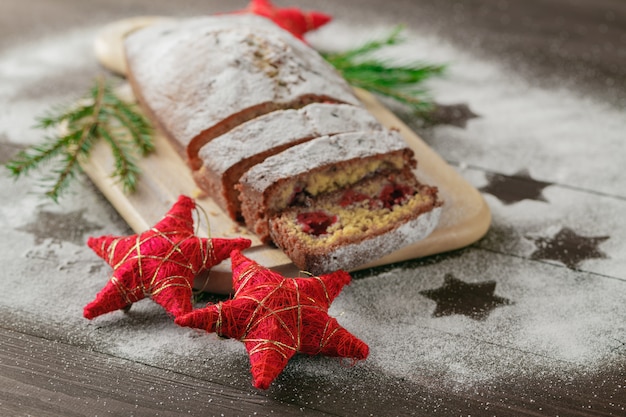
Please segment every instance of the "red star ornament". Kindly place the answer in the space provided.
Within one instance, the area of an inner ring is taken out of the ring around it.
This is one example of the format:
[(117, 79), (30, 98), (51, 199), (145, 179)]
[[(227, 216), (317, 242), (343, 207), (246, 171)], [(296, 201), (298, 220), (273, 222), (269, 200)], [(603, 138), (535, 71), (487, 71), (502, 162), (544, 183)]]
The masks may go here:
[(84, 317), (90, 319), (120, 309), (127, 309), (135, 302), (148, 297), (163, 307), (167, 312), (176, 317), (191, 311), (192, 285), (195, 276), (228, 258), (231, 250), (248, 248), (252, 242), (248, 239), (201, 238), (194, 235), (192, 211), (195, 207), (195, 201), (186, 196), (180, 196), (178, 200), (161, 220), (149, 230), (141, 234), (124, 237), (106, 236), (88, 239), (87, 245), (114, 269), (111, 279), (97, 295), (95, 299), (84, 308)]
[(239, 340), (244, 343), (249, 355), (254, 386), (261, 389), (267, 389), (271, 383), (282, 371), (295, 353), (318, 354), (362, 360), (368, 356), (369, 348), (365, 343), (350, 333), (327, 313), (331, 303), (351, 279), (347, 272), (339, 271), (317, 277), (295, 278), (286, 278), (245, 257), (240, 251), (234, 250), (231, 255), (235, 293), (233, 299), (196, 310), (175, 320), (178, 325), (197, 328), (223, 336)]
[(309, 31), (317, 29), (332, 20), (332, 16), (316, 11), (310, 11), (304, 12), (296, 7), (282, 8), (277, 7), (268, 0), (251, 0), (247, 7), (233, 13), (250, 13), (262, 16), (270, 19), (279, 26), (288, 31), (298, 38), (304, 41), (304, 34)]

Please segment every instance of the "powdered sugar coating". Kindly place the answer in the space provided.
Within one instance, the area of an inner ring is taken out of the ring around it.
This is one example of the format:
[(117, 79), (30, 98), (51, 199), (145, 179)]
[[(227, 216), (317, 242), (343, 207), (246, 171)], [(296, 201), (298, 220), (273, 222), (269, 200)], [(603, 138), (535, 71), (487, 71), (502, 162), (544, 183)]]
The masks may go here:
[(297, 145), (266, 159), (261, 163), (253, 167), (242, 176), (240, 183), (261, 193), (279, 180), (295, 177), (321, 167), (352, 160), (386, 154), (391, 152), (409, 149), (406, 143), (396, 131), (386, 130), (378, 131), (356, 132), (345, 133), (331, 136), (323, 136), (307, 142)]
[(314, 103), (302, 109), (317, 136), (328, 135), (339, 132), (361, 131), (382, 130), (382, 126), (373, 115), (363, 108), (351, 105), (343, 104), (332, 104)]
[(244, 123), (231, 131), (209, 142), (201, 148), (199, 155), (205, 166), (209, 167), (213, 173), (223, 173), (231, 167), (246, 159), (250, 158), (276, 148), (294, 143), (300, 140), (338, 133), (354, 131), (369, 131), (383, 128), (371, 114), (364, 108), (346, 104), (320, 103), (314, 103), (297, 110), (279, 110), (265, 115)]
[(222, 173), (232, 166), (247, 158), (251, 157), (269, 149), (293, 142), (299, 139), (309, 137), (314, 134), (303, 112), (296, 110), (290, 109), (288, 110), (280, 110), (264, 115), (242, 124), (227, 133), (216, 138), (202, 147), (199, 152), (199, 158), (203, 160), (204, 165), (217, 173)]
[(306, 95), (327, 96), (336, 101), (359, 104), (345, 80), (314, 50), (265, 18), (252, 15), (221, 15), (164, 22), (135, 32), (126, 38), (125, 47), (129, 71), (144, 103), (158, 119), (168, 133), (184, 148), (199, 134), (246, 109), (265, 103), (290, 103)]

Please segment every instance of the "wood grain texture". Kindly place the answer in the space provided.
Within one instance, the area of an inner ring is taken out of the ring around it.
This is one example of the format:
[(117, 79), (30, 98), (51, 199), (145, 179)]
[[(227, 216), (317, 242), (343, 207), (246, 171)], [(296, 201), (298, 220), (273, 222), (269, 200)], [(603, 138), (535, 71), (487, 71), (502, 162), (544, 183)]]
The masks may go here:
[(325, 416), (330, 414), (313, 410), (303, 411), (292, 405), (273, 400), (261, 394), (255, 395), (221, 384), (208, 381), (78, 348), (67, 344), (0, 328), (0, 408), (5, 416), (71, 417), (93, 415), (173, 416), (188, 415), (291, 415)]
[[(134, 416), (160, 416), (171, 417), (184, 415), (241, 416), (355, 416), (364, 412), (373, 416), (408, 415), (425, 417), (440, 413), (452, 415), (540, 416), (545, 415), (578, 416), (620, 416), (623, 381), (619, 373), (603, 375), (601, 382), (592, 375), (573, 374), (564, 379), (547, 374), (540, 380), (533, 378), (517, 378), (478, 388), (471, 393), (437, 388), (437, 380), (424, 378), (421, 384), (377, 376), (371, 380), (359, 380), (350, 375), (344, 378), (345, 385), (338, 388), (330, 380), (299, 377), (288, 371), (285, 390), (274, 389), (270, 395), (260, 391), (230, 386), (228, 382), (203, 378), (130, 361), (72, 345), (0, 327), (0, 409), (5, 416), (70, 417), (105, 415)], [(532, 360), (532, 355), (522, 354), (527, 359)]]

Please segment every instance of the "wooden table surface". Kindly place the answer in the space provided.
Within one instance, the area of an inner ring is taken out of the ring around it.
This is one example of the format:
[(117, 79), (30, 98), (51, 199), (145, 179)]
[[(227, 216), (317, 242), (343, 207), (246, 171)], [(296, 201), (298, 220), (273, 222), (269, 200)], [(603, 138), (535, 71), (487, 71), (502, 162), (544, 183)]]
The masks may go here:
[[(247, 415), (348, 416), (359, 415), (588, 416), (626, 416), (626, 92), (626, 4), (621, 0), (475, 0), (444, 2), (433, 0), (315, 2), (314, 7), (334, 15), (334, 21), (308, 39), (314, 46), (326, 49), (343, 49), (404, 23), (408, 42), (389, 52), (392, 57), (448, 64), (447, 75), (428, 84), (435, 101), (445, 105), (466, 104), (425, 124), (400, 108), (393, 110), (486, 198), (493, 215), (492, 226), (483, 240), (461, 250), (355, 273), (353, 281), (333, 303), (330, 312), (342, 325), (370, 345), (370, 357), (354, 365), (333, 358), (296, 356), (266, 392), (252, 388), (248, 358), (241, 343), (177, 327), (160, 307), (148, 300), (136, 304), (128, 313), (117, 312), (89, 321), (82, 317), (82, 309), (106, 282), (111, 270), (84, 245), (88, 236), (132, 232), (88, 178), (81, 176), (58, 205), (39, 197), (36, 177), (14, 181), (5, 173), (0, 178), (0, 416), (114, 416)], [(88, 88), (97, 74), (106, 73), (94, 59), (92, 42), (100, 27), (114, 20), (140, 15), (181, 16), (215, 13), (245, 6), (245, 2), (139, 0), (131, 2), (120, 0), (3, 0), (0, 6), (0, 163), (4, 163), (19, 150), (42, 140), (42, 132), (32, 129), (34, 118), (59, 103), (69, 103)], [(279, 6), (307, 6), (303, 0), (278, 2)]]

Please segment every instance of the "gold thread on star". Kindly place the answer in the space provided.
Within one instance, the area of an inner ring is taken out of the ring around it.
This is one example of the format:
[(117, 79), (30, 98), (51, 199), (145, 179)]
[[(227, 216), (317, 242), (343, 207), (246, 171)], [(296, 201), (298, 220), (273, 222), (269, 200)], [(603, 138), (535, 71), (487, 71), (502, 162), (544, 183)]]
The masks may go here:
[(150, 298), (162, 306), (174, 317), (191, 311), (192, 307), (193, 281), (196, 275), (227, 259), (232, 250), (248, 248), (251, 243), (249, 239), (201, 238), (194, 234), (194, 221), (192, 213), (196, 203), (188, 197), (182, 195), (167, 214), (153, 227), (141, 234), (125, 237), (104, 236), (99, 238), (90, 238), (88, 244), (97, 254), (113, 267), (114, 272), (108, 283), (98, 294), (95, 300), (87, 305), (84, 310), (84, 316), (90, 319), (102, 314), (121, 309), (128, 309), (133, 303), (145, 298)]
[(367, 345), (338, 324), (336, 320), (327, 314), (332, 301), (350, 280), (349, 273), (341, 271), (317, 277), (285, 278), (247, 258), (236, 249), (231, 255), (235, 293), (232, 299), (198, 309), (176, 319), (176, 323), (183, 326), (200, 328), (223, 337), (233, 338), (243, 342), (249, 355), (254, 384), (258, 388), (266, 389), (282, 370), (293, 355), (299, 353), (346, 357), (356, 360), (364, 359), (368, 353)]

